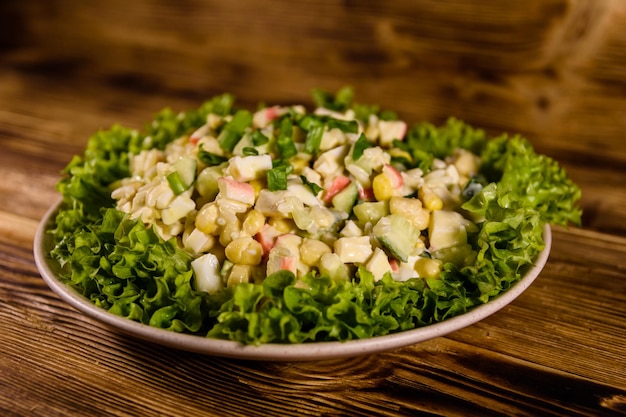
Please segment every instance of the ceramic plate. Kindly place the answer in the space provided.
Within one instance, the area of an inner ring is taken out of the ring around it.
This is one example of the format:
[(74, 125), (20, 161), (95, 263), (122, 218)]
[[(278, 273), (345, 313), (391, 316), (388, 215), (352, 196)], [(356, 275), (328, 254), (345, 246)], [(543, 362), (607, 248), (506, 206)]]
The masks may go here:
[(551, 245), (551, 230), (547, 224), (544, 230), (545, 249), (539, 254), (534, 265), (522, 279), (507, 291), (488, 303), (477, 307), (464, 314), (439, 323), (395, 334), (345, 342), (323, 342), (299, 344), (266, 344), (258, 346), (244, 345), (237, 342), (206, 338), (199, 336), (176, 333), (135, 322), (113, 314), (92, 304), (89, 300), (62, 282), (57, 275), (61, 267), (48, 256), (52, 246), (51, 235), (46, 231), (52, 229), (58, 203), (51, 207), (42, 220), (37, 230), (34, 243), (34, 255), (37, 266), (43, 278), (51, 289), (63, 300), (88, 316), (127, 334), (140, 339), (178, 349), (217, 356), (244, 359), (288, 361), (319, 360), (355, 356), (385, 351), (414, 344), (445, 335), (478, 322), (503, 308), (521, 295), (537, 277), (547, 261)]

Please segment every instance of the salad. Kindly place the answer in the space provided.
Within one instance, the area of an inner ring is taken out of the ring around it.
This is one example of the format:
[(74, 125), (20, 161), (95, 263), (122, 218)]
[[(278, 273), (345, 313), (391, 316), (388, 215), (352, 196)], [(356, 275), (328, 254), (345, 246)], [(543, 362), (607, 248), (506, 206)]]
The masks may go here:
[(410, 126), (393, 112), (354, 102), (352, 88), (346, 87), (334, 94), (321, 90), (313, 90), (314, 109), (310, 111), (303, 105), (261, 106), (254, 111), (236, 108), (233, 95), (217, 95), (197, 109), (177, 114), (166, 108), (142, 132), (117, 125), (90, 137), (84, 155), (73, 157), (57, 187), (63, 196), (52, 232), (55, 246), (50, 254), (62, 268), (61, 279), (98, 306), (123, 317), (163, 329), (250, 344), (340, 341), (379, 336), (432, 324), (463, 313), (494, 298), (519, 281), (544, 246), (542, 236), (544, 224), (581, 224), (580, 190), (553, 159), (535, 153), (529, 141), (519, 136), (488, 137), (484, 132), (453, 118), (438, 127), (426, 122)]

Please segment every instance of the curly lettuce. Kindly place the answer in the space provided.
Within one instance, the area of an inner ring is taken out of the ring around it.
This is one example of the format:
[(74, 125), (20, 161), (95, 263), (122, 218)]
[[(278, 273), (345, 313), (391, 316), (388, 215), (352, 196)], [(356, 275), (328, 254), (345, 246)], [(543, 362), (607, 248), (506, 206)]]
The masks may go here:
[[(406, 141), (394, 143), (403, 152), (401, 162), (408, 168), (418, 167), (427, 173), (436, 159), (445, 158), (460, 147), (480, 155), (482, 163), (480, 175), (462, 208), (477, 224), (477, 232), (470, 234), (468, 247), (450, 248), (439, 279), (414, 278), (403, 282), (394, 281), (389, 274), (376, 282), (370, 272), (360, 267), (352, 280), (336, 280), (311, 272), (299, 283), (291, 272), (281, 271), (266, 277), (261, 284), (243, 283), (211, 295), (195, 289), (190, 255), (179, 247), (175, 239), (164, 241), (151, 229), (115, 209), (110, 193), (114, 184), (129, 174), (129, 155), (151, 148), (163, 148), (167, 143), (203, 125), (209, 113), (235, 114), (234, 98), (227, 94), (208, 100), (199, 109), (177, 114), (165, 109), (141, 132), (116, 125), (92, 136), (82, 157), (76, 156), (64, 170), (65, 177), (57, 184), (63, 199), (52, 234), (56, 244), (50, 255), (63, 267), (62, 279), (98, 306), (120, 316), (163, 329), (237, 341), (246, 344), (277, 343), (299, 343), (369, 338), (426, 326), (466, 312), (473, 307), (488, 302), (519, 281), (544, 246), (542, 234), (544, 224), (580, 224), (581, 212), (577, 205), (581, 191), (554, 160), (535, 153), (530, 143), (519, 136), (490, 138), (481, 130), (452, 118), (440, 127), (427, 123), (417, 124), (408, 131)], [(313, 100), (330, 108), (343, 109), (352, 108), (359, 119), (367, 119), (371, 113), (382, 119), (395, 118), (394, 114), (372, 106), (353, 103), (353, 91), (347, 87), (334, 96), (321, 90), (315, 91)]]

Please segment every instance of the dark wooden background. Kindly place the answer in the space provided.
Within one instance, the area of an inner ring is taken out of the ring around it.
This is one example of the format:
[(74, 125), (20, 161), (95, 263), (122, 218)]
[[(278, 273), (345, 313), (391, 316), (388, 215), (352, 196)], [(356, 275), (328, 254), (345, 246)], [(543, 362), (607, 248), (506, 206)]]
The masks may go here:
[[(615, 415), (626, 411), (626, 97), (626, 0), (469, 0), (313, 1), (21, 0), (0, 2), (0, 411), (9, 415), (233, 415), (413, 415), (419, 411), (433, 415)], [(53, 187), (73, 154), (82, 153), (89, 134), (117, 123), (140, 128), (162, 107), (183, 110), (196, 107), (211, 95), (232, 91), (241, 105), (310, 103), (310, 89), (317, 87), (333, 90), (345, 85), (355, 86), (358, 101), (393, 109), (410, 122), (426, 120), (439, 123), (452, 115), (495, 134), (505, 132), (525, 134), (538, 150), (558, 160), (583, 190), (584, 228), (555, 229), (553, 254), (538, 282), (503, 313), (447, 337), (397, 351), (353, 360), (294, 364), (244, 362), (205, 357), (145, 345), (92, 322), (61, 302), (42, 282), (32, 260), (32, 240), (37, 223), (57, 195)]]
[[(622, 179), (602, 171), (612, 167), (626, 173), (626, 153), (621, 145), (626, 125), (626, 2), (601, 0), (550, 0), (473, 2), (462, 0), (432, 1), (259, 1), (143, 0), (137, 1), (22, 0), (1, 3), (0, 43), (1, 110), (14, 101), (27, 114), (40, 114), (46, 122), (55, 123), (59, 135), (72, 137), (78, 151), (90, 133), (115, 122), (140, 127), (165, 105), (177, 110), (191, 109), (210, 96), (227, 91), (235, 94), (242, 105), (255, 106), (258, 102), (277, 103), (310, 102), (310, 89), (318, 87), (334, 90), (344, 85), (355, 86), (358, 101), (393, 109), (412, 122), (426, 120), (438, 123), (452, 115), (496, 134), (503, 132), (520, 133), (532, 139), (538, 149), (557, 159), (567, 159), (566, 166), (574, 178), (594, 175), (595, 185), (616, 204), (608, 209), (626, 221), (626, 199)], [(626, 222), (608, 223), (609, 219), (598, 218), (595, 207), (605, 202), (585, 196), (586, 221), (601, 230), (626, 230)], [(78, 112), (56, 103), (73, 100)], [(594, 167), (591, 175), (584, 167)]]

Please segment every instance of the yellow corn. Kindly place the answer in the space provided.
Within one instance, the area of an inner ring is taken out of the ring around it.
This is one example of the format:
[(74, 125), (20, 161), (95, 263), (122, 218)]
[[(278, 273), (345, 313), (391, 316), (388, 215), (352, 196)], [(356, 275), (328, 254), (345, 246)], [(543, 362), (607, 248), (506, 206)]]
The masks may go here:
[(439, 196), (433, 191), (428, 187), (423, 187), (419, 188), (418, 195), (419, 198), (422, 202), (424, 207), (430, 211), (439, 210), (443, 209), (443, 202)]
[(260, 243), (249, 236), (243, 236), (235, 239), (226, 246), (225, 251), (226, 256), (232, 263), (252, 266), (260, 264), (262, 259), (262, 247)]
[(416, 262), (414, 266), (415, 271), (417, 272), (419, 277), (430, 279), (434, 279), (438, 278), (441, 271), (442, 262), (439, 260), (428, 258), (419, 258)]
[(269, 218), (268, 224), (274, 228), (281, 233), (289, 233), (295, 230), (295, 226), (294, 222), (290, 219), (282, 218)]
[(247, 265), (239, 265), (235, 264), (232, 268), (228, 277), (227, 286), (230, 287), (241, 283), (245, 283), (250, 281), (251, 271), (251, 267)]
[(213, 203), (208, 203), (203, 206), (201, 210), (197, 213), (195, 221), (195, 226), (201, 231), (208, 234), (213, 234), (217, 230), (218, 226), (217, 221), (219, 214), (217, 205)]
[(243, 232), (249, 236), (253, 236), (260, 232), (264, 225), (265, 221), (265, 216), (258, 211), (254, 209), (248, 212), (244, 221), (243, 222)]
[(227, 221), (222, 228), (219, 234), (219, 241), (221, 245), (225, 247), (232, 242), (232, 241), (240, 236), (241, 226), (241, 222), (236, 216), (232, 216), (232, 218)]
[(307, 156), (300, 154), (296, 156), (297, 157), (291, 159), (290, 162), (293, 167), (295, 173), (299, 174), (304, 168), (308, 166), (310, 160), (310, 156), (306, 155)]
[(316, 239), (311, 239), (305, 238), (300, 246), (300, 257), (303, 263), (308, 266), (317, 266), (322, 256), (326, 253), (332, 253), (331, 249), (328, 245), (321, 241)]
[(375, 198), (379, 201), (389, 200), (393, 195), (393, 186), (390, 178), (386, 175), (381, 173), (373, 178), (372, 186)]
[(255, 201), (257, 197), (258, 198), (260, 192), (264, 187), (265, 189), (264, 183), (260, 180), (255, 179), (250, 181), (249, 182), (249, 183), (253, 188), (255, 196)]

